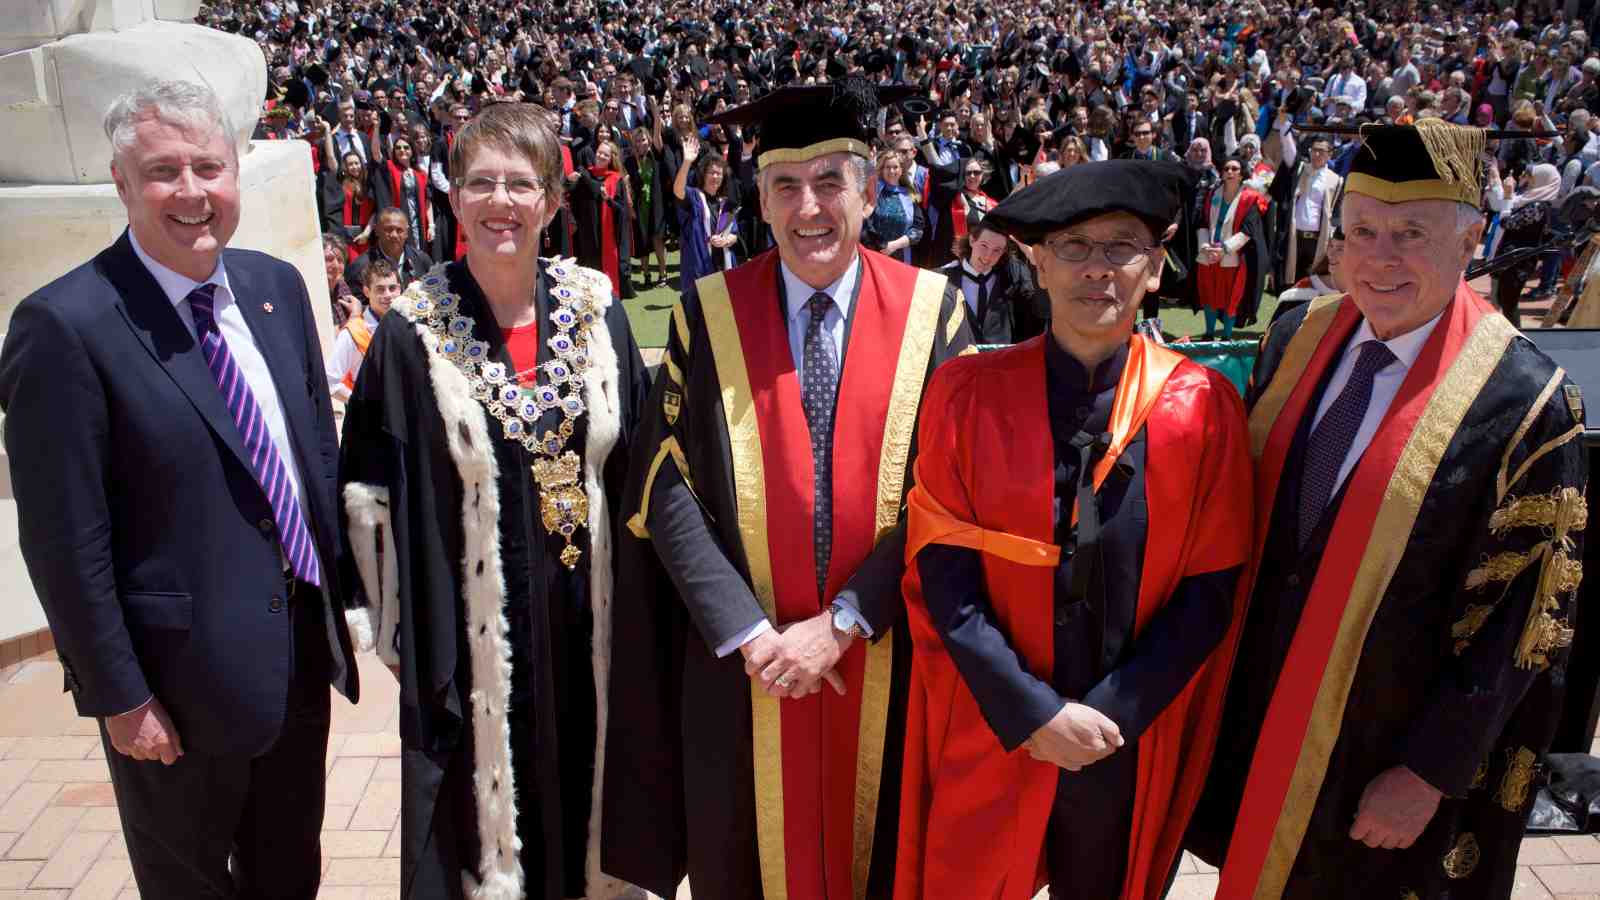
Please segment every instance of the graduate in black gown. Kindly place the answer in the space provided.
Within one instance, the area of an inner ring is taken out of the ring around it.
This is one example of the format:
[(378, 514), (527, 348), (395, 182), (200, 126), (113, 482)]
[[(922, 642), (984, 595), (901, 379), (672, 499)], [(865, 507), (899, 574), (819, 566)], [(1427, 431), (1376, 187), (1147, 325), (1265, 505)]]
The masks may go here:
[(361, 588), (348, 599), (367, 639), (399, 679), (402, 753), (401, 895), (429, 900), (612, 897), (624, 887), (600, 875), (595, 843), (607, 723), (603, 704), (615, 566), (611, 528), (648, 379), (621, 307), (601, 272), (538, 258), (539, 234), (558, 204), (561, 155), (544, 111), (523, 104), (497, 104), (462, 128), (451, 149), (458, 180), (450, 198), (469, 241), (465, 261), (438, 266), (396, 300), (371, 344), (346, 411), (340, 474), (350, 584)]

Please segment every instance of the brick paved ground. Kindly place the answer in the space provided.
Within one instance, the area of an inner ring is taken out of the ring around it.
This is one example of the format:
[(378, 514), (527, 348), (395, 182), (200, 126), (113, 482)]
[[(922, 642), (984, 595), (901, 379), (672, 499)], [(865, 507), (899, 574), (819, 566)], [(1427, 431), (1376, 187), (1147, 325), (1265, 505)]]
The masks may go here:
[[(56, 662), (34, 661), (15, 669), (0, 687), (0, 900), (136, 900), (100, 742), (92, 721), (77, 718), (61, 689), (61, 670)], [(398, 826), (400, 795), (395, 683), (375, 658), (362, 658), (363, 703), (353, 707), (335, 694), (323, 843), (324, 867), (322, 900), (387, 900), (399, 897)], [(1531, 838), (1523, 844), (1515, 896), (1519, 900), (1600, 900), (1600, 837)], [(1171, 899), (1210, 900), (1217, 885), (1215, 871), (1186, 858)]]

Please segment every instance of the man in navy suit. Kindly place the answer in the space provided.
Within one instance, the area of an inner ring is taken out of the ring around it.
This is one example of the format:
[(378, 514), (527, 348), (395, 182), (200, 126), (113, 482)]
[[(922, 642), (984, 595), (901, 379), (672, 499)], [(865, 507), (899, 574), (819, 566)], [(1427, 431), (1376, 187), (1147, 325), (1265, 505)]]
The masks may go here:
[(99, 719), (134, 875), (143, 896), (158, 898), (313, 898), (318, 890), (330, 684), (355, 701), (358, 679), (344, 617), (325, 598), (338, 596), (334, 499), (336, 443), (323, 365), (304, 282), (293, 267), (260, 253), (224, 249), (239, 221), (238, 157), (231, 123), (209, 88), (162, 81), (134, 90), (113, 104), (104, 123), (114, 148), (112, 174), (130, 219), (127, 233), (93, 259), (25, 299), (13, 315), (0, 360), (0, 400), (19, 511), (21, 548), (80, 714)]

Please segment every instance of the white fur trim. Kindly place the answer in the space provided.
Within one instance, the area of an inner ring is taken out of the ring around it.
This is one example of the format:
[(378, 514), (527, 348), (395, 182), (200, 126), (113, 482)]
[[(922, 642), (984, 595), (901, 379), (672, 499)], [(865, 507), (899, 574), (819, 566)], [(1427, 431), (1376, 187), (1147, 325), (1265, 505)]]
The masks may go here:
[(370, 652), (374, 650), (374, 634), (376, 629), (374, 621), (373, 611), (370, 606), (346, 608), (346, 618), (348, 629), (357, 652)]
[[(392, 515), (387, 487), (351, 481), (344, 489), (344, 499), (349, 528), (349, 538), (367, 601), (367, 606), (347, 610), (347, 620), (360, 650), (375, 649), (381, 661), (390, 666), (400, 665), (397, 639), (399, 614), (397, 565), (393, 546)], [(386, 550), (380, 554), (380, 543)]]
[(461, 585), (466, 611), (472, 685), (470, 700), (474, 747), (474, 784), (480, 852), (476, 873), (462, 873), (471, 900), (521, 900), (524, 875), (520, 863), (521, 842), (516, 830), (516, 809), (508, 721), (511, 672), (511, 651), (503, 609), (505, 590), (499, 544), (498, 468), (483, 407), (473, 399), (469, 382), (456, 366), (437, 353), (437, 338), (423, 325), (415, 326), (428, 350), (429, 370), (450, 453), (462, 482), (464, 558)]
[(612, 898), (629, 895), (630, 885), (603, 873), (600, 868), (601, 815), (608, 720), (608, 686), (611, 637), (612, 563), (612, 517), (605, 492), (604, 467), (621, 433), (621, 410), (618, 359), (604, 315), (613, 300), (609, 280), (602, 272), (583, 268), (598, 314), (588, 330), (587, 342), (592, 362), (583, 388), (587, 414), (584, 456), (584, 478), (589, 510), (588, 530), (590, 537), (589, 567), (593, 623), (591, 658), (596, 694), (596, 727), (594, 772), (586, 850), (586, 885), (589, 898)]

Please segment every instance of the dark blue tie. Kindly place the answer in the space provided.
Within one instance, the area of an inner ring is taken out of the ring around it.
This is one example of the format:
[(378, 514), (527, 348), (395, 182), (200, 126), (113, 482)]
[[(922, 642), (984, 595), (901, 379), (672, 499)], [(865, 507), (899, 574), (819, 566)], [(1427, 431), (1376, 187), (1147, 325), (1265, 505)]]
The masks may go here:
[(1375, 374), (1395, 361), (1396, 357), (1382, 341), (1370, 340), (1363, 343), (1348, 382), (1312, 432), (1308, 443), (1302, 476), (1298, 520), (1298, 543), (1305, 545), (1316, 528), (1333, 494), (1339, 472), (1359, 430), (1370, 403)]
[(814, 512), (813, 533), (817, 583), (820, 597), (824, 591), (831, 552), (831, 464), (835, 402), (839, 368), (837, 353), (832, 340), (821, 326), (834, 301), (827, 293), (818, 291), (808, 301), (809, 315), (803, 353), (802, 402), (810, 433), (814, 473)]
[(265, 494), (272, 509), (283, 552), (297, 578), (309, 584), (320, 586), (319, 566), (314, 544), (284, 463), (277, 450), (258, 403), (232, 355), (216, 323), (214, 307), (216, 284), (205, 284), (193, 289), (188, 298), (204, 355), (238, 429), (254, 475)]

